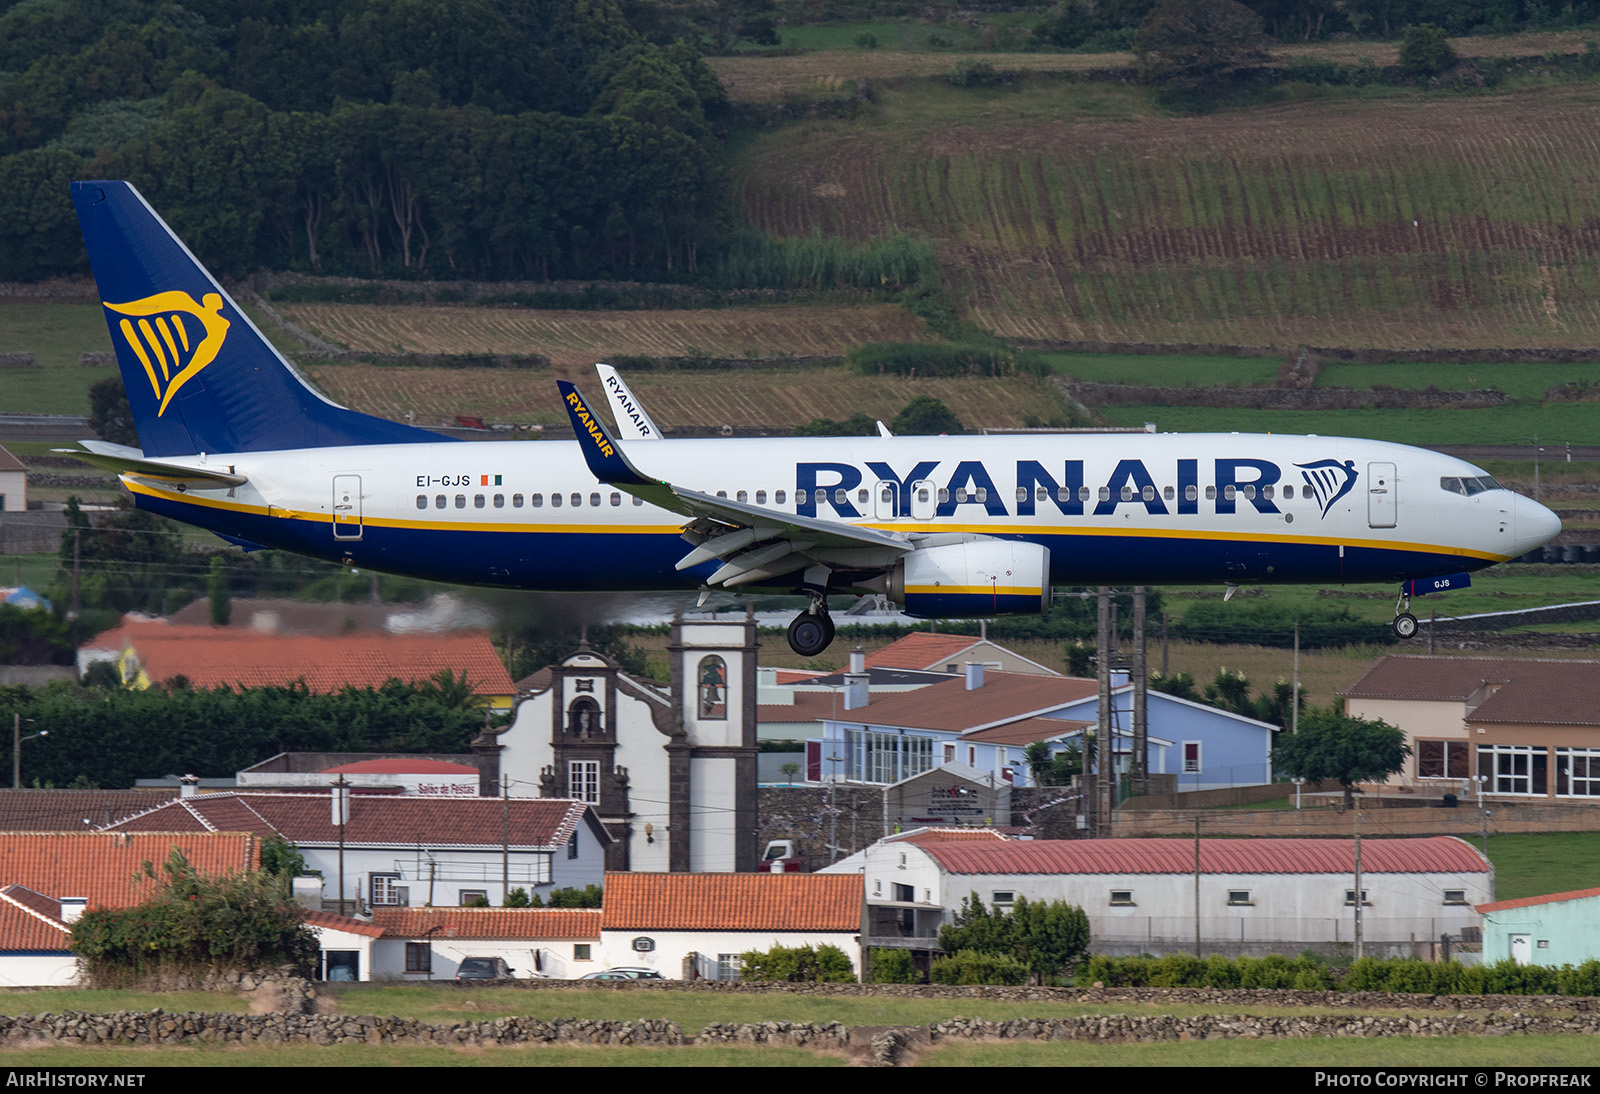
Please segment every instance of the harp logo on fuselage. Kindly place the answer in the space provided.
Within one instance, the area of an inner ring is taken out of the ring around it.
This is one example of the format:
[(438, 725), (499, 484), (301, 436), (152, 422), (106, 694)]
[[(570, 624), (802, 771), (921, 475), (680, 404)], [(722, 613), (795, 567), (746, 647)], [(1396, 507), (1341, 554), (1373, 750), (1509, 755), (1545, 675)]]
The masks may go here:
[(231, 323), (220, 315), (223, 302), (218, 293), (206, 293), (201, 304), (186, 292), (169, 291), (125, 303), (102, 302), (104, 307), (122, 317), (115, 324), (126, 344), (142, 366), (158, 403), (157, 416), (161, 417), (180, 388), (216, 359)]

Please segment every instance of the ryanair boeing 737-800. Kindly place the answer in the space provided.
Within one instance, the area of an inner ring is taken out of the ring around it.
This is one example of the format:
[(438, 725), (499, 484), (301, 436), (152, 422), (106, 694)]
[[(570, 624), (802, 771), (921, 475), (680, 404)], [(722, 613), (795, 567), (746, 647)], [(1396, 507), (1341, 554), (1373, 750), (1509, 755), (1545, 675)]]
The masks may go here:
[(1404, 638), (1416, 633), (1410, 595), (1469, 584), (1469, 573), (1548, 543), (1561, 529), (1554, 513), (1457, 458), (1393, 443), (1330, 437), (1222, 434), (1031, 435), (662, 441), (655, 425), (613, 370), (601, 369), (615, 433), (574, 386), (560, 384), (577, 442), (464, 442), (338, 407), (309, 387), (133, 188), (123, 181), (75, 182), (72, 193), (139, 434), (140, 449), (86, 440), (79, 458), (117, 471), (139, 507), (207, 529), (245, 548), (279, 548), (360, 567), (459, 583), (544, 590), (762, 589), (805, 594), (811, 605), (790, 625), (789, 642), (800, 654), (819, 654), (833, 638), (827, 597), (855, 590), (883, 592), (917, 617), (973, 616), (1038, 611), (1049, 602), (1051, 585), (1400, 582), (1394, 629)]

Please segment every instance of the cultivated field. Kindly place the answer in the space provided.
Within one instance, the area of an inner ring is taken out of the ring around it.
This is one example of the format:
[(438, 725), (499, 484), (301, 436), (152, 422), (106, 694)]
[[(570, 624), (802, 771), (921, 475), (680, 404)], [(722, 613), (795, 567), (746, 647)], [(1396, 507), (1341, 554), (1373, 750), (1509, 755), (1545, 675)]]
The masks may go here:
[[(895, 231), (923, 232), (935, 242), (952, 292), (971, 320), (1004, 336), (1129, 342), (1412, 347), (1593, 346), (1600, 336), (1600, 151), (1600, 85), (1567, 85), (1472, 97), (1414, 95), (1316, 101), (1193, 118), (1161, 118), (1127, 104), (1115, 119), (1073, 117), (1074, 98), (1088, 91), (1065, 85), (962, 93), (955, 89), (888, 91), (873, 112), (854, 122), (813, 122), (770, 132), (749, 148), (735, 174), (736, 193), (748, 218), (780, 235), (822, 230), (857, 240)], [(1056, 117), (1039, 113), (1048, 92), (1062, 99)]]
[(583, 311), (425, 306), (389, 306), (293, 304), (280, 308), (289, 320), (352, 350), (382, 354), (436, 353), (457, 354), (545, 354), (557, 368), (587, 369), (596, 361), (624, 355), (763, 357), (779, 354), (838, 356), (853, 344), (882, 341), (933, 341), (925, 325), (897, 305), (883, 304), (854, 307), (765, 307), (636, 311)]
[[(973, 48), (944, 24), (907, 20), (894, 24), (837, 24), (784, 30), (784, 45), (806, 47), (809, 51), (793, 56), (710, 57), (706, 59), (734, 100), (761, 102), (831, 90), (861, 80), (879, 82), (952, 73), (959, 64), (982, 61), (1006, 72), (1078, 72), (1129, 67), (1135, 61), (1131, 53), (1083, 54), (1001, 53)], [(1451, 45), (1462, 57), (1520, 57), (1580, 52), (1596, 34), (1579, 30), (1499, 37), (1452, 38)], [(1392, 66), (1398, 63), (1398, 42), (1329, 42), (1325, 43), (1290, 43), (1274, 51), (1279, 60), (1300, 59), (1332, 63)], [(870, 33), (884, 48), (866, 48), (854, 43), (861, 33)], [(957, 48), (929, 47), (930, 33), (954, 41)]]
[[(1032, 416), (1047, 416), (1054, 405), (1054, 391), (1033, 378), (1004, 379), (864, 377), (842, 367), (772, 370), (636, 372), (626, 379), (663, 430), (731, 426), (740, 431), (784, 433), (817, 417), (844, 419), (859, 411), (888, 422), (917, 395), (930, 395), (945, 402), (964, 422), (994, 426), (1021, 426)], [(402, 420), (412, 411), (419, 426), (450, 420), (460, 414), (479, 414), (492, 421), (556, 425), (555, 437), (570, 438), (551, 370), (396, 368), (354, 364), (316, 364), (307, 371), (320, 388), (337, 401), (369, 413)], [(558, 371), (592, 392), (599, 389), (591, 365), (597, 354), (583, 366)]]

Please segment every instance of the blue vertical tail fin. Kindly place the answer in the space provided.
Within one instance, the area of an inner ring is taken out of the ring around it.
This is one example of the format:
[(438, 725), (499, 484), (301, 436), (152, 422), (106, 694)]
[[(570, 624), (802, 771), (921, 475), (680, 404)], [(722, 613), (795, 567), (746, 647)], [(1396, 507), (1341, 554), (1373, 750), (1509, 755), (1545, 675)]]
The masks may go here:
[(328, 401), (305, 382), (132, 186), (123, 181), (72, 182), (71, 192), (142, 447), (148, 457), (438, 441), (450, 438), (353, 411)]

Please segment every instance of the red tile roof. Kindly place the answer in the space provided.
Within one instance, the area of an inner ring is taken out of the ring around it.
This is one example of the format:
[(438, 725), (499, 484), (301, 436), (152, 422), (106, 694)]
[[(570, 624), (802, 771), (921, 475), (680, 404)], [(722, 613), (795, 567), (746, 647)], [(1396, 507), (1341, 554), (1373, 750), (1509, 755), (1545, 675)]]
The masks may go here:
[[(931, 843), (921, 845), (947, 873), (960, 874), (1094, 874), (1119, 875), (1192, 873), (1194, 869), (1194, 842), (1180, 839), (1131, 838), (1127, 839)], [(1214, 874), (1323, 874), (1352, 872), (1354, 861), (1354, 841), (1337, 839), (1202, 839), (1201, 871)], [(1361, 853), (1363, 873), (1487, 873), (1488, 864), (1470, 845), (1453, 837), (1364, 840)]]
[(941, 669), (964, 651), (979, 643), (980, 639), (973, 636), (917, 632), (901, 638), (865, 657), (865, 665), (868, 669), (877, 667), (921, 670), (933, 668)]
[(237, 629), (170, 625), (160, 621), (128, 621), (86, 643), (86, 648), (133, 648), (149, 679), (159, 682), (183, 675), (196, 687), (284, 686), (302, 680), (312, 692), (334, 692), (346, 687), (378, 687), (392, 679), (415, 684), (447, 670), (465, 676), (477, 696), (513, 695), (514, 685), (485, 633), (422, 635), (355, 634), (336, 636), (278, 636)]
[(102, 826), (155, 807), (178, 797), (178, 788), (106, 790), (0, 790), (0, 831), (75, 831)]
[(860, 931), (864, 885), (861, 874), (714, 874), (630, 872), (605, 874), (604, 930)]
[(829, 693), (801, 691), (794, 693), (794, 704), (760, 704), (757, 708), (758, 724), (811, 722), (830, 717), (843, 710), (842, 696)]
[(0, 890), (0, 952), (39, 951), (66, 953), (69, 949), (71, 929), (61, 922), (59, 902), (20, 886), (10, 885)]
[(362, 920), (323, 911), (307, 909), (303, 911), (303, 919), (310, 926), (319, 927), (376, 938), (384, 936), (384, 928)]
[(979, 742), (998, 745), (1026, 745), (1077, 732), (1094, 727), (1096, 723), (1053, 718), (1035, 717), (962, 735), (962, 742)]
[(373, 923), (390, 938), (418, 938), (428, 936), (443, 939), (554, 939), (599, 940), (603, 913), (601, 909), (531, 908), (381, 908), (374, 910)]
[[(122, 832), (247, 831), (264, 835), (276, 831), (295, 844), (336, 844), (339, 832), (332, 822), (330, 793), (227, 792), (180, 800), (111, 827)], [(375, 847), (414, 846), (419, 837), (442, 847), (501, 846), (504, 830), (502, 798), (447, 799), (401, 796), (354, 795), (345, 834), (345, 845)], [(566, 799), (512, 799), (509, 804), (510, 841), (514, 849), (554, 850), (564, 846), (574, 830), (590, 812), (586, 804)]]
[(150, 834), (68, 832), (64, 833), (0, 833), (0, 883), (20, 885), (50, 897), (84, 897), (89, 907), (127, 907), (149, 898), (157, 883), (147, 878), (134, 885), (130, 882), (147, 861), (158, 869), (176, 846), (199, 873), (224, 876), (259, 867), (259, 842), (254, 835), (238, 833), (172, 833)]
[(1590, 898), (1600, 896), (1600, 888), (1588, 889), (1492, 902), (1474, 906), (1475, 911), (1482, 913)]
[(835, 720), (864, 724), (961, 732), (1026, 718), (1098, 694), (1095, 680), (987, 671), (984, 686), (968, 691), (964, 678), (954, 678), (913, 691), (872, 697), (868, 705), (848, 712), (841, 709)]

